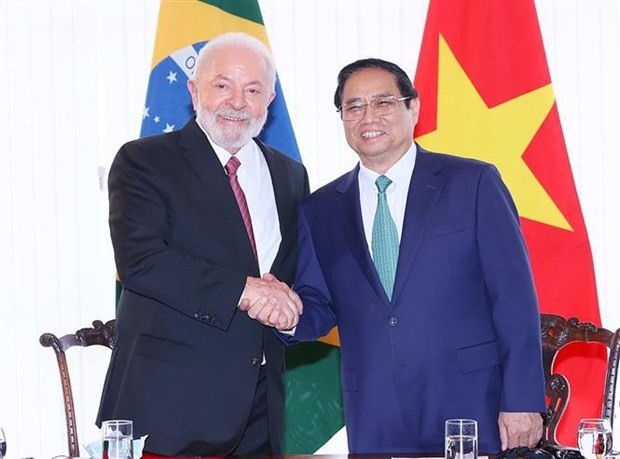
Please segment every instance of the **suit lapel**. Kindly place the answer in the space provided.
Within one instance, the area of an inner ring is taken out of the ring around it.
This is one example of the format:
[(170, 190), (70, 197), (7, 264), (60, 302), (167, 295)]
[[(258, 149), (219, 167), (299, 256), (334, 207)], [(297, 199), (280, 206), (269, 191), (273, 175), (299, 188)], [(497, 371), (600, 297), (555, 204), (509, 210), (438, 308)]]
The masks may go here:
[(393, 304), (397, 301), (409, 274), (433, 209), (444, 185), (444, 179), (437, 174), (443, 167), (440, 160), (418, 146), (415, 168), (412, 176), (408, 193), (400, 246), (398, 263), (393, 296)]
[(373, 261), (370, 255), (363, 228), (363, 223), (361, 213), (358, 178), (359, 165), (347, 175), (337, 189), (341, 193), (336, 203), (338, 216), (353, 255), (371, 285), (384, 304), (389, 305), (389, 300), (379, 278)]
[(207, 190), (207, 194), (217, 210), (219, 216), (226, 226), (238, 249), (238, 255), (244, 258), (247, 262), (255, 266), (258, 273), (258, 266), (254, 256), (238, 205), (229, 183), (226, 173), (216, 154), (205, 135), (195, 121), (191, 121), (184, 126), (181, 132), (180, 145), (184, 147), (183, 156), (200, 179)]

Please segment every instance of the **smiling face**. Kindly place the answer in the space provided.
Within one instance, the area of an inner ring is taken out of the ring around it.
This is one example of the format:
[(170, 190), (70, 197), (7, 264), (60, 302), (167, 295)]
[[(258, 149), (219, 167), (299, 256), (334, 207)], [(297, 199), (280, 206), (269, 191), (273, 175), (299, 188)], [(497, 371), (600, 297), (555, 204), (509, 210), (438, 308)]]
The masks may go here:
[[(418, 120), (419, 108), (419, 98), (410, 100), (410, 108), (407, 109), (405, 102), (398, 102), (393, 112), (387, 115), (376, 115), (370, 106), (366, 107), (363, 117), (354, 121), (343, 121), (346, 139), (351, 148), (356, 151), (363, 165), (380, 174), (384, 173), (404, 155), (411, 146), (413, 137), (413, 129)], [(356, 72), (345, 82), (342, 98), (342, 105), (358, 102), (365, 104), (382, 97), (393, 96), (397, 98), (402, 97), (393, 75), (385, 70), (377, 68), (366, 68)]]
[(213, 140), (217, 144), (234, 154), (260, 132), (267, 118), (267, 108), (275, 96), (272, 80), (266, 63), (262, 56), (248, 48), (235, 45), (226, 45), (214, 50), (209, 60), (204, 65), (195, 81), (190, 79), (188, 85), (198, 122)]

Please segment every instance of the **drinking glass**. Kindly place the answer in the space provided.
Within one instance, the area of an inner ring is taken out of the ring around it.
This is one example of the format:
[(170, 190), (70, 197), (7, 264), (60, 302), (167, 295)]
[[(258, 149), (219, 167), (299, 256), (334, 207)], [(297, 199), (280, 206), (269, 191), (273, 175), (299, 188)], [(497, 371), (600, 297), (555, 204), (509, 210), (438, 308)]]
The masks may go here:
[(477, 421), (470, 419), (447, 419), (445, 425), (445, 459), (477, 459), (478, 453)]
[(7, 448), (5, 435), (3, 430), (4, 429), (0, 428), (0, 459), (4, 458), (5, 457)]
[(612, 431), (609, 419), (591, 418), (587, 418), (580, 421), (578, 431), (578, 445), (580, 453), (587, 459), (600, 459), (604, 458), (611, 452), (612, 446)]
[(103, 455), (102, 459), (133, 459), (133, 425), (131, 420), (107, 420), (102, 422)]

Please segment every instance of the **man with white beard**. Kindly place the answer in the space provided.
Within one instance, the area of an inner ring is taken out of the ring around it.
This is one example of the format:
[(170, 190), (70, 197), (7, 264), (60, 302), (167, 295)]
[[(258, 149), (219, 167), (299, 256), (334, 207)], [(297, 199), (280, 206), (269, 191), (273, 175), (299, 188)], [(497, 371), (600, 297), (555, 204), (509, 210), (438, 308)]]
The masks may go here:
[[(129, 142), (119, 150), (109, 174), (110, 227), (117, 268), (123, 288), (117, 311), (116, 340), (102, 395), (97, 424), (108, 419), (132, 419), (136, 437), (148, 434), (145, 451), (168, 456), (278, 455), (282, 453), (284, 348), (271, 329), (287, 330), (295, 326), (303, 309), (297, 295), (288, 288), (294, 278), (297, 254), (296, 212), (298, 202), (309, 193), (305, 167), (256, 139), (267, 119), (268, 107), (275, 95), (275, 66), (269, 50), (259, 40), (237, 32), (214, 38), (199, 51), (195, 75), (187, 82), (196, 115), (179, 131)], [(271, 273), (281, 281), (262, 280), (264, 273)]]

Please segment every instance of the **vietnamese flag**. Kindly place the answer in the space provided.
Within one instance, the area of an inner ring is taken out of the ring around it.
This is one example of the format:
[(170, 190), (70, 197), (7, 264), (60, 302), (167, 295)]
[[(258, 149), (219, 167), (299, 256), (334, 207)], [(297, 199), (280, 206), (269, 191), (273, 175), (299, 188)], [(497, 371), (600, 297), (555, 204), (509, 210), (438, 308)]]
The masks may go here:
[[(533, 0), (430, 0), (415, 80), (421, 102), (420, 119), (415, 132), (416, 140), (426, 148), (487, 161), (497, 166), (517, 205), (525, 238), (529, 249), (541, 311), (579, 319), (600, 326), (600, 320), (591, 250), (571, 170), (547, 63), (535, 7)], [(571, 345), (561, 353), (553, 370), (566, 375), (570, 385), (570, 400), (560, 425), (558, 440), (561, 444), (575, 445), (579, 418), (600, 416), (606, 359), (605, 351), (598, 345)]]

